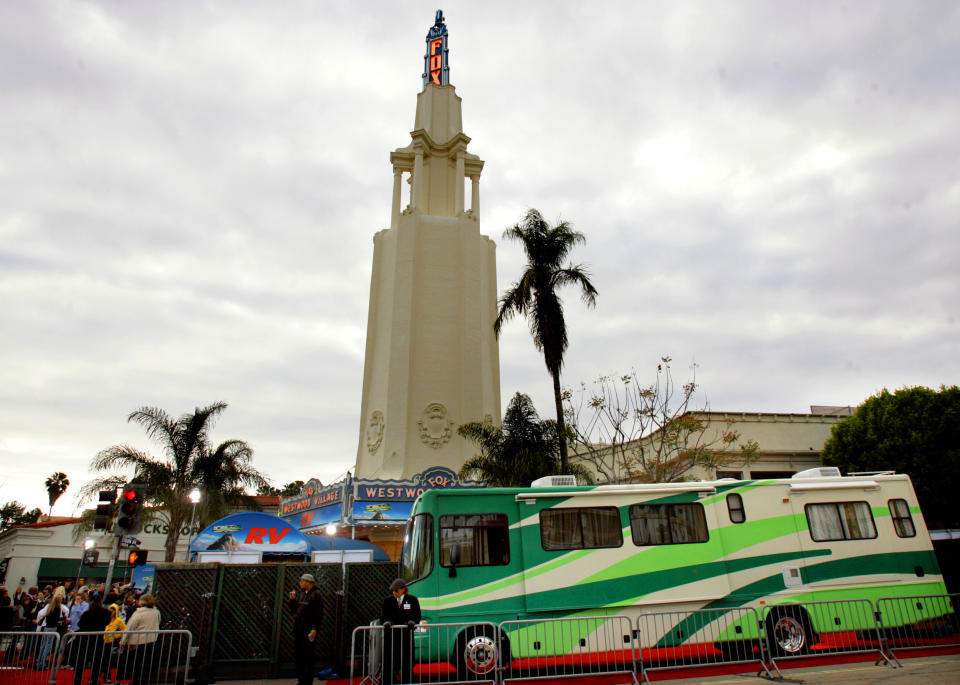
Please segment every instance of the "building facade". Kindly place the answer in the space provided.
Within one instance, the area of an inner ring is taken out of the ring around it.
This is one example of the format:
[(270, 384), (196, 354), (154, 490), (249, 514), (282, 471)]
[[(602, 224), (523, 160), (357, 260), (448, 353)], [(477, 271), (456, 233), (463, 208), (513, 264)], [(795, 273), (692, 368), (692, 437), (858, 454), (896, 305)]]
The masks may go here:
[[(696, 444), (705, 445), (722, 453), (723, 464), (715, 468), (694, 467), (682, 475), (686, 480), (710, 480), (718, 478), (753, 479), (786, 478), (800, 471), (819, 466), (822, 451), (834, 425), (852, 412), (851, 408), (813, 407), (810, 414), (791, 413), (714, 412), (710, 411), (691, 412), (686, 415), (704, 427), (702, 433), (695, 437)], [(630, 462), (639, 458), (640, 451), (656, 452), (652, 447), (663, 438), (659, 431), (620, 446), (616, 457), (609, 448), (596, 449), (592, 459), (583, 448), (571, 457), (591, 470), (599, 483), (636, 481), (635, 465)], [(746, 463), (738, 457), (740, 446), (756, 442), (757, 450), (753, 461)], [(724, 444), (722, 435), (733, 432), (739, 436), (735, 442)], [(602, 469), (598, 464), (598, 459), (603, 461)]]

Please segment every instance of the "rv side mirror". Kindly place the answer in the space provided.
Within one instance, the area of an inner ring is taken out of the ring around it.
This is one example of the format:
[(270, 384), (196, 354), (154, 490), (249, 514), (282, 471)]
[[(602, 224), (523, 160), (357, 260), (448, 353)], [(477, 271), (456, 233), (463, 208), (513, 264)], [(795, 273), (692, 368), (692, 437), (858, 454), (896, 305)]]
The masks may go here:
[(457, 576), (456, 568), (460, 561), (460, 549), (459, 545), (453, 545), (450, 549), (450, 564), (449, 577), (453, 578)]

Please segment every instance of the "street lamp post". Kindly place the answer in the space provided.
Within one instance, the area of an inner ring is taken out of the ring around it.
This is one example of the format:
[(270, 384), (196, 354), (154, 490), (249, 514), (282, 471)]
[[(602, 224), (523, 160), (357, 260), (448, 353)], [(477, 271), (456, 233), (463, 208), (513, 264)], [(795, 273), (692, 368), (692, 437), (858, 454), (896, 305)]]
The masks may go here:
[(190, 548), (193, 536), (196, 511), (196, 507), (201, 499), (201, 493), (198, 488), (194, 488), (189, 494), (188, 497), (192, 504), (192, 513), (189, 527), (188, 542), (185, 554), (185, 562), (189, 561)]
[(336, 534), (337, 530), (337, 526), (333, 523), (329, 523), (325, 528), (325, 533), (329, 539), (331, 552), (333, 549), (333, 538)]
[(77, 576), (74, 585), (75, 589), (79, 584), (80, 575), (84, 561), (86, 557), (86, 552), (94, 547), (96, 543), (94, 539), (88, 537), (85, 539), (83, 547), (84, 552), (83, 553), (80, 564), (78, 566)]

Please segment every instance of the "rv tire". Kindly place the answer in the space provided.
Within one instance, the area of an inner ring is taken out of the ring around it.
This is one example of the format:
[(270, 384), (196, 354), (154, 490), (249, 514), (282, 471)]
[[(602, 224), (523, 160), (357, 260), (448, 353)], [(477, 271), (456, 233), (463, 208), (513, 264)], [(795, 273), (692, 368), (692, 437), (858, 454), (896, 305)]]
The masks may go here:
[(809, 616), (805, 610), (797, 606), (773, 606), (766, 618), (766, 627), (767, 643), (773, 657), (785, 657), (802, 655), (808, 653), (814, 638)]
[(457, 637), (454, 660), (457, 671), (457, 679), (461, 681), (494, 679), (496, 671), (504, 668), (510, 661), (510, 653), (509, 640), (501, 633), (490, 626), (470, 626)]

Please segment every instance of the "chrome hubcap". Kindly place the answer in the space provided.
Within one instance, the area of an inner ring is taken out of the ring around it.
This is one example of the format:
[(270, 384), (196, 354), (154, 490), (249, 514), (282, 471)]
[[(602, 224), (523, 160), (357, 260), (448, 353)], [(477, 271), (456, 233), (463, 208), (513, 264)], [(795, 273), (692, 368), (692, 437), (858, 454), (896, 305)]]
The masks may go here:
[(773, 628), (773, 636), (776, 643), (783, 652), (790, 653), (796, 653), (802, 650), (805, 644), (806, 638), (803, 626), (798, 620), (791, 616), (783, 616), (778, 619)]
[(496, 666), (497, 649), (493, 639), (485, 635), (481, 635), (472, 638), (466, 642), (464, 652), (465, 662), (469, 670), (474, 673), (481, 674), (486, 674)]

